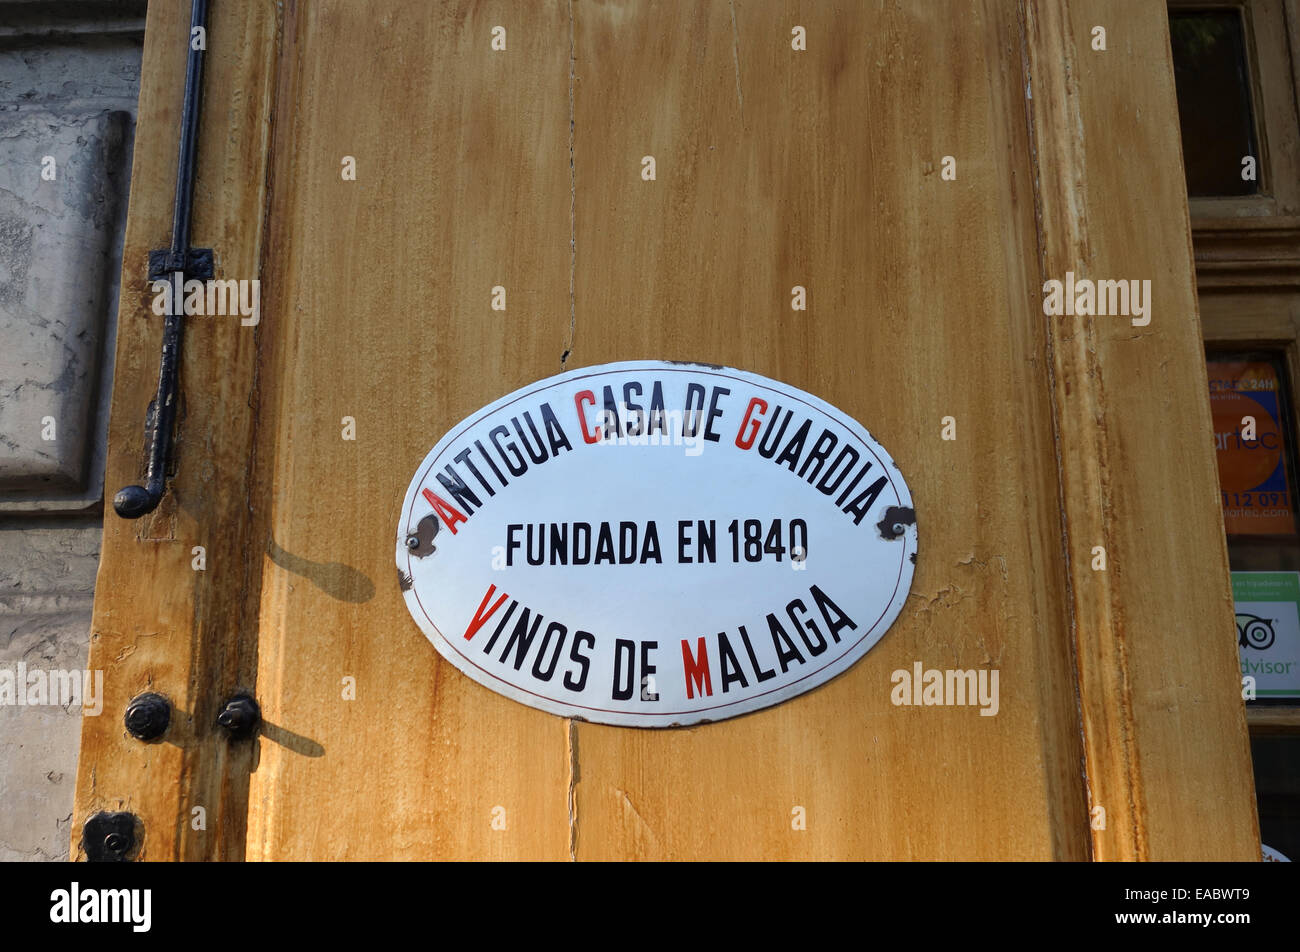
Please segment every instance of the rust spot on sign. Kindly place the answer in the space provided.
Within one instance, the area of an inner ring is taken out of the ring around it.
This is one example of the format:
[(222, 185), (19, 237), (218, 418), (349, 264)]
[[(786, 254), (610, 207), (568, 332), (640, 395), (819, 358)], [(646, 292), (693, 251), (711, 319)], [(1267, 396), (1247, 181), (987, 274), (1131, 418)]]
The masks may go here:
[(420, 520), (414, 532), (407, 539), (408, 548), (414, 556), (422, 558), (432, 554), (436, 549), (433, 543), (440, 529), (440, 524), (436, 515), (431, 513)]
[(907, 507), (896, 507), (892, 506), (887, 508), (882, 519), (877, 527), (882, 539), (891, 540), (901, 538), (909, 525), (914, 525), (916, 521), (914, 509)]

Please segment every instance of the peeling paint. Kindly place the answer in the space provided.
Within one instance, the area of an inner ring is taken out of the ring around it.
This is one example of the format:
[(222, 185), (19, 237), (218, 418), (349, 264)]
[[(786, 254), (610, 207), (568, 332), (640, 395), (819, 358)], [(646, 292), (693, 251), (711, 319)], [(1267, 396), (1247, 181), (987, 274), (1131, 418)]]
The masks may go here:
[(669, 360), (664, 362), (675, 366), (694, 367), (701, 367), (716, 371), (730, 369), (722, 365), (696, 361), (677, 361)]
[[(408, 538), (408, 548), (412, 555), (419, 558), (423, 558), (435, 552), (436, 548), (433, 543), (440, 529), (440, 524), (436, 515), (431, 513), (420, 520), (415, 531)], [(410, 545), (409, 539), (414, 539), (417, 544), (413, 546)]]

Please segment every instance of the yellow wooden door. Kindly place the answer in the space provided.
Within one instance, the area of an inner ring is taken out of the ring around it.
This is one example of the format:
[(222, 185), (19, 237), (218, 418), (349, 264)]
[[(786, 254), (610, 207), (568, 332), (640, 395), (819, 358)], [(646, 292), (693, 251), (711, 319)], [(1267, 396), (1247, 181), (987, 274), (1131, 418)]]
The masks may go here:
[[(1259, 849), (1210, 432), (1164, 4), (1153, 2), (649, 2), (450, 3), (292, 0), (215, 6), (209, 30), (193, 244), (216, 249), (218, 277), (261, 280), (261, 319), (188, 318), (173, 478), (160, 510), (136, 523), (107, 514), (89, 666), (105, 669), (105, 716), (85, 721), (74, 828), (101, 809), (138, 816), (142, 859), (509, 858), (1256, 859)], [(392, 559), (400, 502), (417, 464), (448, 428), (498, 397), (563, 369), (641, 358), (701, 361), (751, 370), (816, 394), (865, 424), (899, 464), (915, 501), (922, 546), (909, 601), (883, 641), (841, 678), (771, 709), (700, 727), (651, 731), (574, 722), (521, 705), (474, 683), (438, 656), (405, 609)], [(167, 239), (188, 4), (150, 4), (123, 284), (107, 485), (137, 481), (143, 412), (155, 383), (159, 332), (141, 262)], [(1043, 285), (1066, 275), (1151, 280), (1150, 319), (1043, 314)], [(998, 670), (1000, 710), (893, 705), (891, 672), (924, 667)], [(163, 740), (144, 744), (123, 732), (120, 711), (147, 689), (172, 700), (173, 723)], [(230, 742), (214, 722), (222, 702), (241, 688), (257, 697), (264, 721), (253, 740)], [(1107, 28), (1108, 50), (1091, 49), (1095, 24)], [(490, 307), (495, 286), (507, 288), (507, 310)]]

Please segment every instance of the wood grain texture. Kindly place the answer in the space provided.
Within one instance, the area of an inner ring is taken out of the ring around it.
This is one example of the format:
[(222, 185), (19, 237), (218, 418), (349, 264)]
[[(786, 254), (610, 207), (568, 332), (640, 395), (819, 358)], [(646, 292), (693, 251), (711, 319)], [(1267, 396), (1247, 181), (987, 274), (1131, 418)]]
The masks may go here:
[[(1097, 859), (1259, 859), (1259, 838), (1215, 462), (1211, 451), (1208, 388), (1194, 286), (1184, 179), (1171, 171), (1181, 152), (1164, 6), (1098, 1), (1083, 9), (1052, 2), (1026, 4), (1026, 47), (1038, 172), (1042, 279), (1063, 279), (1068, 269), (1080, 277), (1151, 280), (1150, 326), (1136, 327), (1124, 316), (1048, 318), (1070, 562), (1070, 582), (1090, 803), (1106, 809), (1107, 827), (1092, 834)], [(1107, 26), (1109, 50), (1093, 53), (1089, 33), (1097, 23)], [(1090, 566), (1092, 545), (1106, 546), (1108, 570), (1095, 573)]]
[[(916, 501), (920, 544), (912, 595), (899, 619), (869, 655), (835, 681), (777, 707), (721, 723), (667, 733), (578, 726), (577, 857), (582, 858), (954, 859), (1087, 857), (1086, 820), (1067, 637), (1055, 469), (1035, 285), (1033, 200), (1015, 10), (1006, 4), (770, 3), (698, 4), (685, 16), (676, 4), (576, 4), (577, 329), (572, 364), (654, 356), (735, 365), (809, 389), (861, 420), (897, 461)], [(890, 674), (917, 661), (930, 668), (999, 668), (1002, 708), (993, 718), (968, 707), (895, 707)], [(658, 179), (644, 183), (637, 174), (643, 154), (657, 157)], [(808, 312), (791, 311), (791, 286), (808, 288)], [(793, 24), (807, 28), (807, 52), (790, 49)], [(942, 156), (957, 157), (958, 180), (941, 181)], [(940, 439), (944, 416), (956, 417), (957, 441)], [(807, 831), (791, 829), (795, 806), (806, 810)]]
[[(256, 563), (262, 576), (258, 688), (268, 726), (252, 783), (247, 856), (268, 859), (567, 858), (569, 752), (566, 722), (483, 689), (443, 661), (410, 619), (398, 587), (393, 555), (401, 497), (425, 453), (447, 429), (499, 395), (559, 370), (570, 322), (569, 40), (564, 8), (499, 4), (438, 5), (411, 0), (378, 6), (343, 2), (286, 4), (270, 213), (272, 238), (263, 278), (271, 289), (267, 321), (274, 332), (261, 360), (262, 397), (253, 511)], [(508, 54), (489, 53), (491, 26), (508, 22)], [(507, 287), (507, 311), (491, 310), (491, 288)], [(356, 182), (340, 176), (345, 154), (356, 157)], [(356, 441), (341, 439), (344, 416), (356, 419)], [(343, 699), (343, 678), (355, 678), (356, 700)], [(495, 807), (504, 808), (505, 830), (491, 828)]]
[[(186, 318), (180, 373), (181, 403), (170, 488), (157, 512), (135, 523), (120, 519), (107, 505), (88, 665), (104, 671), (105, 704), (102, 715), (83, 722), (72, 838), (73, 857), (78, 857), (83, 820), (98, 809), (134, 811), (144, 823), (143, 859), (209, 859), (242, 855), (251, 745), (228, 748), (215, 723), (219, 704), (237, 687), (252, 687), (253, 638), (238, 622), (245, 586), (247, 475), (254, 420), (248, 409), (253, 383), (257, 337), (266, 329), (241, 326), (239, 316)], [(145, 413), (157, 385), (162, 322), (151, 310), (153, 295), (147, 280), (148, 251), (169, 246), (189, 22), (188, 3), (154, 3), (149, 6), (121, 288), (105, 494), (141, 479)], [(192, 234), (194, 246), (215, 248), (217, 278), (253, 279), (258, 272), (276, 27), (274, 7), (264, 4), (215, 4), (211, 13)], [(143, 744), (125, 734), (122, 717), (129, 699), (146, 690), (162, 692), (174, 705), (170, 731), (161, 743)], [(206, 547), (207, 570), (192, 570), (192, 546)], [(206, 811), (206, 829), (195, 830), (191, 822), (195, 806)]]

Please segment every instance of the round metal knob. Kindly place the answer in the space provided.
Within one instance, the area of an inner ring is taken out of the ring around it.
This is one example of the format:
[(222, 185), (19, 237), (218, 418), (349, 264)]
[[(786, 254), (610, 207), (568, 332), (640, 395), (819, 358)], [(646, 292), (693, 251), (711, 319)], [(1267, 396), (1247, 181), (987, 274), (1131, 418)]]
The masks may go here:
[(127, 731), (138, 740), (146, 742), (158, 739), (165, 733), (169, 725), (171, 710), (169, 701), (160, 694), (149, 692), (138, 696), (129, 703), (124, 714), (124, 721)]

